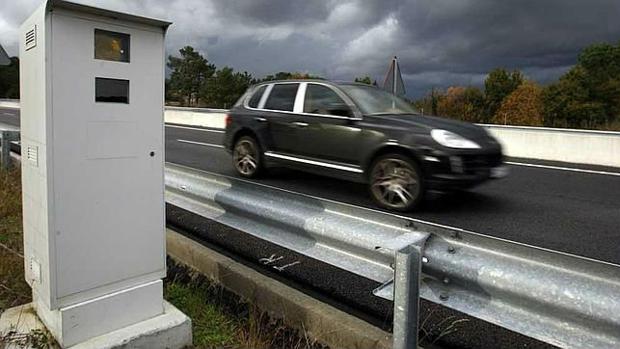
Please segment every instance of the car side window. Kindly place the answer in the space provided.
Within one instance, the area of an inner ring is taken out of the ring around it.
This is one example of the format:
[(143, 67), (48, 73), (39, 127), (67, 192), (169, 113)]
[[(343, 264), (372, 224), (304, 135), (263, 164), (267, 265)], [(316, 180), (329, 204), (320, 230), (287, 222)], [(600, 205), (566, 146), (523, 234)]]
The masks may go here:
[(264, 92), (266, 88), (266, 84), (265, 86), (262, 86), (255, 91), (250, 99), (248, 103), (248, 106), (252, 108), (257, 108)]
[(286, 84), (275, 84), (273, 87), (265, 104), (264, 109), (284, 111), (288, 111), (292, 112), (294, 109), (295, 100), (299, 83), (288, 83)]
[(350, 108), (347, 105), (337, 93), (328, 87), (316, 84), (307, 84), (304, 106), (304, 113), (328, 115), (343, 116), (348, 117), (352, 115)]

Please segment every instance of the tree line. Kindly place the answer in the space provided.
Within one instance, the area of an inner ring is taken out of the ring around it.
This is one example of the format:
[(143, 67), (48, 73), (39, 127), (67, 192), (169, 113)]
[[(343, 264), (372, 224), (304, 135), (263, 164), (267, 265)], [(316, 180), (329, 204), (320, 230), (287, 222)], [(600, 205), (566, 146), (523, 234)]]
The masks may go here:
[(546, 86), (542, 86), (528, 79), (518, 70), (511, 71), (501, 68), (491, 71), (485, 80), (483, 89), (471, 86), (455, 86), (442, 90), (433, 89), (423, 98), (413, 103), (426, 114), (445, 116), (470, 122), (518, 125), (615, 130), (620, 130), (620, 43), (616, 45), (602, 43), (592, 45), (582, 50), (578, 57), (577, 64), (556, 81)]
[[(442, 116), (479, 123), (616, 130), (620, 130), (620, 42), (616, 45), (601, 43), (592, 45), (582, 50), (575, 65), (555, 82), (542, 86), (528, 79), (519, 70), (495, 69), (488, 74), (482, 88), (471, 86), (453, 86), (443, 90), (433, 89), (424, 97), (412, 103), (425, 114)], [(179, 50), (179, 56), (168, 56), (167, 63), (170, 73), (166, 81), (166, 102), (173, 105), (197, 107), (230, 108), (246, 90), (251, 85), (264, 81), (294, 79), (322, 79), (321, 77), (297, 72), (280, 72), (257, 79), (247, 72), (238, 72), (229, 67), (218, 68), (189, 45)], [(0, 98), (19, 98), (19, 58), (13, 57), (9, 66), (0, 66)], [(355, 78), (356, 82), (377, 85), (369, 76)]]
[(171, 70), (170, 76), (166, 81), (166, 102), (172, 104), (195, 107), (230, 108), (251, 85), (264, 81), (295, 79), (323, 79), (318, 76), (313, 76), (306, 73), (290, 72), (280, 72), (257, 79), (247, 72), (236, 72), (228, 66), (218, 69), (191, 46), (187, 46), (179, 50), (179, 57), (169, 55), (166, 66)]
[[(256, 78), (247, 72), (235, 72), (231, 67), (225, 67), (218, 69), (191, 46), (185, 46), (179, 50), (179, 56), (170, 55), (167, 60), (167, 66), (170, 70), (170, 76), (166, 81), (166, 103), (176, 105), (194, 107), (229, 108), (239, 99), (249, 86), (266, 81), (297, 79), (324, 79), (323, 77), (299, 72), (279, 72), (267, 75), (261, 78)], [(364, 83), (377, 86), (377, 82), (372, 80), (369, 76), (355, 78), (355, 82)]]

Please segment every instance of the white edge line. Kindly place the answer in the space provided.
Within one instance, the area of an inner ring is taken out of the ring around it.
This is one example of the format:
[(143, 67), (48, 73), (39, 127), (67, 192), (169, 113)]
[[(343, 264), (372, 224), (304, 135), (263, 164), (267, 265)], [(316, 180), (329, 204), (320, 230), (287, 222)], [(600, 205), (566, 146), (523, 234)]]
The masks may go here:
[(185, 126), (174, 125), (166, 124), (165, 127), (170, 127), (174, 128), (187, 129), (201, 131), (206, 132), (221, 133), (225, 133), (225, 131), (223, 130), (218, 130), (201, 128)]
[(607, 175), (614, 176), (620, 176), (620, 172), (613, 172), (601, 171), (582, 169), (554, 166), (534, 164), (523, 163), (506, 161), (505, 163), (507, 164), (520, 166), (540, 168), (558, 170), (566, 171), (579, 172), (593, 174)]
[(224, 148), (224, 146), (222, 145), (206, 143), (193, 141), (178, 139), (177, 140), (178, 142), (191, 144), (205, 146), (217, 148)]

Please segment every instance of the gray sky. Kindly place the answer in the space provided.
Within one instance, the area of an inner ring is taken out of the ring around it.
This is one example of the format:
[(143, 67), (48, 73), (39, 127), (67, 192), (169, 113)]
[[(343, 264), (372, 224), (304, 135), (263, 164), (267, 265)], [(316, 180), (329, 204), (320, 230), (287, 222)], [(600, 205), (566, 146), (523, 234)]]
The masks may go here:
[[(557, 78), (573, 64), (580, 49), (594, 42), (620, 43), (620, 0), (323, 0), (78, 0), (77, 2), (174, 21), (167, 39), (168, 54), (175, 53), (184, 45), (192, 45), (219, 67), (227, 65), (241, 71), (245, 70), (259, 77), (279, 71), (297, 71), (317, 74), (330, 79), (349, 80), (356, 76), (368, 75), (379, 82), (383, 80), (392, 56), (398, 55), (409, 96), (418, 97), (434, 86), (444, 88), (451, 85), (480, 85), (491, 68), (499, 67), (521, 70), (530, 78), (544, 84)], [(43, 1), (39, 0), (0, 0), (0, 42), (12, 56), (17, 54), (17, 26)]]

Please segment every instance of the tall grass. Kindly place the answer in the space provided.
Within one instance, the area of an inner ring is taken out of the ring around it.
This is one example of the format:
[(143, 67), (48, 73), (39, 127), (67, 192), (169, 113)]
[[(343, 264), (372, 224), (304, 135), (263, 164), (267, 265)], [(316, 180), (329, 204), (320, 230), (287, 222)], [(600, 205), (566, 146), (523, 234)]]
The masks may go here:
[(11, 307), (29, 302), (31, 299), (31, 291), (24, 279), (23, 244), (22, 223), (21, 178), (19, 168), (14, 168), (7, 170), (0, 170), (0, 313), (6, 309)]

